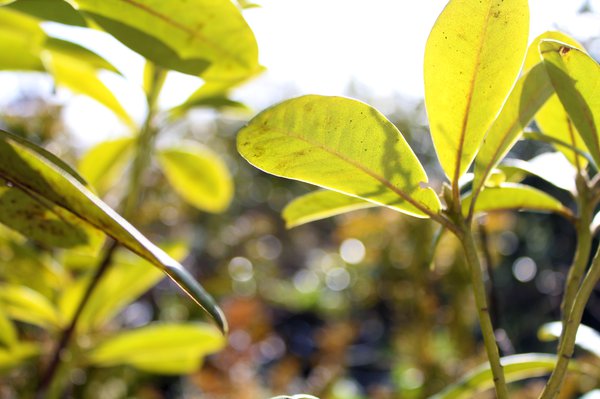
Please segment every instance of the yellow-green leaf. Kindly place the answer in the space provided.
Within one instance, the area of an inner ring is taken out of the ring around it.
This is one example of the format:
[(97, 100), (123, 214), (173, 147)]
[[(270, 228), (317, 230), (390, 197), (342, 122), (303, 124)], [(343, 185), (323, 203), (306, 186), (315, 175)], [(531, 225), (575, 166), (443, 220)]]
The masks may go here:
[(229, 79), (245, 75), (247, 71), (256, 69), (258, 62), (258, 53), (256, 41), (252, 32), (235, 5), (229, 0), (139, 0), (133, 1), (111, 0), (73, 0), (72, 3), (81, 11), (90, 16), (104, 29), (126, 45), (158, 64), (168, 67), (171, 60), (166, 58), (167, 53), (157, 54), (154, 47), (148, 46), (148, 37), (169, 46), (181, 60), (194, 60), (204, 64), (203, 76)]
[(11, 318), (23, 322), (29, 323), (44, 328), (54, 330), (63, 327), (63, 320), (52, 303), (45, 297), (39, 293), (27, 287), (10, 284), (0, 283), (0, 305), (4, 308), (4, 312)]
[(562, 104), (580, 134), (596, 164), (597, 168), (600, 164), (600, 140), (599, 136), (600, 116), (600, 67), (597, 62), (583, 51), (579, 49), (558, 41), (544, 40), (540, 43), (540, 48), (549, 77)]
[(23, 13), (33, 16), (42, 20), (47, 20), (75, 26), (85, 27), (87, 24), (83, 18), (73, 7), (63, 0), (18, 0), (11, 3), (8, 7)]
[[(570, 144), (587, 153), (587, 149), (577, 130), (573, 125), (560, 101), (554, 92), (549, 100), (544, 104), (535, 116), (536, 123), (542, 132), (546, 135)], [(562, 32), (548, 31), (538, 36), (530, 45), (525, 62), (524, 69), (529, 70), (543, 61), (539, 49), (540, 41), (548, 39), (557, 40), (583, 50), (583, 46), (574, 39)], [(557, 150), (563, 153), (571, 163), (575, 165), (579, 164), (580, 168), (584, 168), (587, 164), (587, 160), (581, 156), (577, 157), (575, 152), (563, 146), (555, 146)], [(546, 73), (546, 79), (550, 80)]]
[(218, 213), (225, 211), (233, 198), (233, 181), (225, 164), (219, 156), (206, 147), (193, 143), (188, 143), (177, 147), (161, 149), (158, 154), (160, 163), (165, 175), (172, 187), (185, 201), (199, 209), (209, 212)]
[(33, 18), (5, 8), (0, 8), (0, 55), (0, 69), (5, 70), (22, 70), (43, 71), (44, 67), (39, 56), (39, 52), (46, 36), (36, 20)]
[(573, 165), (567, 161), (565, 157), (559, 152), (551, 152), (547, 153), (543, 153), (527, 161), (516, 159), (508, 159), (500, 165), (500, 168), (508, 174), (514, 175), (518, 172), (538, 177), (559, 188), (572, 193), (576, 193), (576, 181), (577, 171)]
[[(490, 187), (483, 190), (480, 194), (473, 210), (475, 213), (505, 210), (526, 210), (546, 212), (554, 212), (570, 218), (573, 216), (570, 210), (563, 205), (560, 201), (542, 191), (529, 186), (512, 183), (506, 183), (498, 187)], [(472, 196), (468, 195), (463, 202), (463, 211), (465, 214), (469, 211)]]
[(5, 310), (5, 305), (2, 303), (0, 303), (0, 350), (3, 350), (2, 345), (6, 348), (11, 348), (17, 343), (18, 337), (17, 331), (12, 321), (8, 317)]
[(109, 235), (119, 243), (150, 262), (171, 277), (193, 300), (210, 314), (222, 329), (226, 330), (226, 322), (222, 313), (212, 298), (192, 276), (177, 262), (153, 244), (130, 224), (94, 195), (77, 180), (50, 159), (43, 156), (41, 152), (33, 150), (34, 144), (23, 145), (23, 140), (0, 130), (0, 177), (36, 200), (60, 207), (87, 223)]
[(156, 324), (120, 333), (106, 340), (89, 352), (87, 357), (90, 364), (97, 366), (106, 367), (121, 365), (129, 365), (140, 370), (152, 373), (165, 374), (182, 374), (194, 372), (200, 367), (205, 356), (220, 350), (225, 346), (225, 339), (217, 330), (207, 325), (187, 323), (189, 324)]
[[(551, 373), (557, 361), (557, 356), (548, 354), (527, 353), (527, 354), (514, 355), (505, 357), (501, 359), (504, 370), (505, 377), (507, 383), (523, 380), (529, 378), (540, 377)], [(429, 398), (432, 399), (470, 399), (476, 396), (477, 393), (490, 388), (494, 387), (493, 376), (489, 365), (485, 364), (467, 374), (456, 383), (448, 387), (441, 392)], [(571, 361), (568, 368), (573, 371), (579, 371), (580, 368), (577, 362)]]
[(58, 84), (67, 87), (74, 92), (86, 95), (97, 101), (112, 111), (126, 124), (130, 126), (135, 126), (135, 123), (130, 116), (107, 86), (98, 78), (98, 72), (95, 67), (87, 63), (87, 58), (80, 59), (68, 53), (47, 49), (43, 54), (43, 59), (46, 67), (52, 74)]
[(113, 72), (119, 74), (121, 74), (119, 70), (112, 64), (104, 58), (92, 51), (78, 44), (65, 40), (52, 37), (48, 37), (44, 43), (44, 48), (49, 50), (69, 56), (76, 59), (78, 61), (96, 69), (101, 69)]
[(548, 79), (544, 66), (539, 63), (518, 80), (502, 109), (488, 132), (475, 160), (473, 190), (476, 196), (482, 188), (487, 178), (493, 169), (508, 152), (520, 137), (523, 131), (531, 121), (536, 113), (554, 91)]
[(362, 199), (342, 194), (329, 190), (318, 190), (297, 198), (290, 202), (282, 211), (282, 215), (286, 223), (286, 228), (292, 228), (306, 223), (361, 209), (371, 208), (376, 206), (375, 204)]
[(461, 175), (465, 173), (475, 156), (485, 135), (502, 106), (519, 73), (527, 45), (529, 17), (528, 2), (524, 0), (501, 1), (493, 0), (451, 0), (440, 15), (431, 32), (426, 46), (424, 71), (425, 87), (425, 101), (430, 123), (431, 133), (438, 157), (446, 174), (452, 182), (457, 182)]
[(41, 349), (37, 343), (18, 343), (12, 347), (7, 349), (3, 348), (0, 348), (0, 372), (6, 372), (20, 365), (28, 359), (37, 355), (41, 352)]
[[(597, 331), (585, 325), (580, 324), (577, 330), (575, 344), (600, 358), (600, 333)], [(557, 340), (560, 336), (562, 331), (562, 322), (552, 322), (543, 325), (538, 331), (538, 336), (540, 340), (547, 341)]]
[(93, 187), (101, 194), (105, 194), (114, 184), (117, 179), (121, 177), (124, 169), (134, 148), (134, 137), (125, 137), (121, 138), (102, 142), (92, 148), (84, 154), (79, 163), (79, 170), (89, 183)]
[(439, 212), (441, 205), (434, 191), (427, 187), (428, 180), (425, 171), (406, 141), (397, 128), (375, 109), (366, 104), (347, 98), (309, 95), (286, 101), (264, 111), (251, 120), (249, 124), (240, 131), (238, 138), (238, 150), (245, 159), (258, 168), (272, 174), (310, 183), (394, 209), (418, 217), (427, 217)]

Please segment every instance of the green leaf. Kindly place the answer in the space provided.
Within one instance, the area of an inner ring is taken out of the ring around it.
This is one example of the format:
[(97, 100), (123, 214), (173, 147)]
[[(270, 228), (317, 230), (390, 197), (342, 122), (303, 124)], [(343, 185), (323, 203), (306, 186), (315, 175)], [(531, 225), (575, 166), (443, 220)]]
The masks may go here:
[(17, 343), (18, 339), (18, 334), (16, 329), (12, 321), (7, 317), (6, 312), (4, 308), (4, 303), (0, 307), (0, 351), (4, 349), (1, 346), (3, 346), (6, 348), (11, 348)]
[(20, 365), (29, 358), (39, 355), (41, 350), (37, 343), (19, 343), (8, 349), (0, 348), (0, 372), (6, 372)]
[(290, 202), (282, 211), (282, 215), (286, 223), (286, 228), (292, 228), (306, 223), (361, 209), (374, 207), (377, 205), (359, 198), (349, 196), (328, 190), (318, 190), (297, 198)]
[(579, 132), (598, 168), (600, 164), (600, 141), (598, 129), (600, 125), (600, 73), (600, 66), (591, 57), (581, 50), (560, 42), (545, 40), (540, 43), (540, 50), (544, 58), (544, 63), (555, 90), (562, 104), (566, 110), (571, 120)]
[(487, 178), (493, 169), (509, 151), (521, 136), (523, 131), (531, 121), (536, 113), (554, 91), (547, 77), (543, 64), (538, 64), (519, 79), (486, 136), (479, 152), (475, 160), (473, 190), (476, 196), (483, 187)]
[(19, 0), (11, 3), (8, 7), (23, 13), (33, 16), (42, 20), (47, 20), (69, 25), (84, 27), (87, 25), (84, 19), (73, 7), (63, 0)]
[(44, 328), (52, 330), (58, 329), (63, 326), (63, 320), (52, 303), (45, 297), (39, 293), (27, 287), (4, 283), (0, 283), (0, 301), (8, 317), (23, 322), (32, 324)]
[(129, 365), (143, 371), (160, 374), (184, 374), (196, 371), (201, 365), (204, 356), (220, 350), (225, 346), (225, 339), (218, 331), (208, 325), (187, 323), (189, 324), (156, 324), (130, 331), (122, 332), (104, 341), (88, 353), (88, 360), (92, 365), (106, 367), (121, 365)]
[[(114, 265), (110, 268), (94, 290), (79, 319), (78, 330), (87, 332), (99, 329), (123, 309), (164, 278), (164, 274), (139, 257), (134, 257), (131, 253), (119, 252), (113, 261)], [(66, 319), (71, 319), (80, 300), (91, 279), (92, 271), (65, 289), (59, 303), (61, 313)], [(181, 244), (175, 244), (166, 248), (166, 252), (179, 262), (188, 252), (186, 246)]]
[(88, 63), (89, 57), (80, 59), (73, 54), (51, 50), (45, 50), (43, 56), (44, 62), (46, 67), (52, 74), (58, 84), (67, 87), (74, 92), (86, 95), (97, 101), (115, 113), (123, 122), (129, 126), (135, 126), (135, 123), (114, 95), (99, 78), (95, 66)]
[(251, 120), (247, 127), (240, 131), (237, 143), (240, 154), (253, 165), (271, 174), (307, 182), (345, 194), (356, 197), (418, 217), (427, 217), (438, 213), (441, 205), (434, 191), (426, 186), (428, 179), (422, 166), (397, 128), (375, 109), (361, 102), (347, 98), (316, 96), (312, 95), (289, 100), (264, 111)]
[(177, 147), (161, 149), (158, 153), (158, 158), (165, 176), (173, 188), (185, 201), (199, 209), (209, 212), (218, 213), (225, 211), (231, 202), (233, 195), (233, 182), (230, 174), (223, 160), (206, 147), (193, 143), (189, 143)]
[(502, 1), (492, 0), (451, 0), (440, 15), (431, 32), (426, 46), (424, 71), (425, 87), (425, 100), (433, 140), (438, 157), (446, 174), (452, 182), (457, 182), (461, 175), (466, 172), (477, 152), (485, 135), (505, 101), (519, 73), (527, 45), (529, 16), (527, 0)]
[(512, 175), (516, 172), (519, 172), (538, 177), (553, 185), (558, 188), (565, 190), (572, 193), (576, 191), (575, 183), (577, 172), (574, 166), (566, 160), (562, 154), (557, 152), (543, 153), (527, 161), (516, 159), (507, 159), (499, 166), (503, 171)]
[(186, 112), (191, 109), (198, 108), (209, 108), (217, 110), (228, 109), (244, 111), (248, 111), (249, 109), (246, 105), (240, 102), (232, 100), (224, 96), (216, 96), (214, 97), (202, 98), (186, 102), (169, 110), (170, 116), (173, 119), (180, 117)]
[[(501, 359), (501, 363), (504, 368), (504, 372), (507, 383), (523, 380), (529, 378), (540, 377), (552, 372), (556, 363), (557, 359), (556, 355), (529, 353), (524, 354), (508, 356)], [(475, 397), (475, 394), (482, 391), (494, 387), (493, 378), (489, 365), (485, 364), (467, 374), (456, 383), (448, 387), (441, 392), (429, 398), (432, 399), (469, 399)], [(578, 371), (579, 367), (578, 363), (571, 361), (569, 367), (570, 370)]]
[[(504, 210), (525, 210), (547, 212), (554, 212), (562, 215), (570, 219), (573, 217), (571, 211), (567, 208), (558, 200), (542, 191), (529, 186), (512, 183), (506, 183), (498, 187), (490, 187), (483, 190), (480, 194), (474, 208), (474, 213)], [(463, 212), (467, 213), (470, 207), (471, 197), (470, 195), (463, 200)]]
[(52, 37), (48, 37), (44, 44), (44, 48), (49, 50), (69, 56), (95, 69), (101, 69), (113, 72), (119, 74), (121, 74), (117, 68), (101, 56), (90, 50), (78, 44), (65, 40)]
[(35, 19), (4, 7), (0, 9), (0, 53), (4, 55), (0, 59), (0, 70), (15, 70), (38, 71), (44, 71), (44, 67), (39, 56), (39, 52), (45, 39), (45, 34)]
[(214, 301), (199, 284), (182, 266), (153, 244), (131, 225), (66, 172), (48, 158), (44, 157), (38, 152), (31, 150), (32, 144), (28, 146), (22, 144), (10, 134), (0, 130), (0, 177), (38, 201), (60, 207), (87, 223), (109, 235), (119, 243), (150, 262), (171, 277), (187, 294), (210, 314), (222, 329), (226, 331), (226, 322), (222, 313)]
[[(585, 152), (588, 151), (582, 139), (576, 129), (573, 125), (560, 101), (554, 92), (549, 100), (545, 103), (535, 116), (536, 123), (544, 134), (551, 137), (568, 143)], [(539, 45), (542, 40), (551, 39), (557, 40), (583, 50), (583, 46), (571, 37), (560, 32), (553, 31), (549, 31), (540, 35), (530, 44), (523, 69), (528, 70), (541, 63), (543, 60), (539, 50)], [(563, 153), (573, 165), (579, 164), (580, 168), (585, 168), (587, 161), (583, 156), (576, 157), (575, 152), (562, 146), (555, 146), (557, 150)], [(546, 79), (550, 80), (546, 73)]]
[(92, 148), (84, 154), (79, 163), (79, 171), (84, 176), (91, 186), (95, 188), (99, 193), (104, 194), (112, 187), (117, 179), (122, 176), (124, 170), (134, 149), (134, 143), (135, 141), (133, 137), (125, 137), (121, 138), (102, 142)]
[(148, 45), (148, 37), (168, 45), (180, 60), (192, 60), (207, 67), (202, 76), (228, 79), (245, 75), (248, 70), (254, 70), (258, 64), (258, 53), (256, 41), (252, 32), (235, 5), (230, 0), (142, 0), (130, 1), (108, 0), (72, 0), (78, 9), (91, 17), (104, 29), (126, 45), (161, 66), (169, 67), (173, 59), (165, 58), (166, 52), (158, 53)]
[[(600, 358), (600, 333), (586, 325), (580, 324), (577, 331), (575, 342), (575, 344)], [(550, 341), (558, 339), (561, 336), (562, 326), (561, 322), (552, 322), (543, 325), (538, 331), (538, 339), (545, 341)]]

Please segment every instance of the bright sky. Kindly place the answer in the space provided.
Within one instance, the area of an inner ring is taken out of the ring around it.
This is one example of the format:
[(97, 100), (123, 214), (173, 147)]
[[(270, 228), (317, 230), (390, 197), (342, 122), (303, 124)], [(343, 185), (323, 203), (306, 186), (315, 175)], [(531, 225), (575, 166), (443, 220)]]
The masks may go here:
[[(245, 16), (255, 33), (259, 46), (261, 63), (269, 69), (267, 73), (237, 92), (237, 96), (258, 111), (288, 96), (308, 93), (325, 94), (344, 94), (352, 80), (369, 89), (372, 94), (384, 96), (398, 93), (412, 97), (423, 97), (422, 67), (425, 42), (437, 16), (446, 4), (446, 0), (255, 0), (263, 7), (245, 10)], [(597, 14), (584, 16), (576, 14), (583, 2), (578, 0), (530, 0), (531, 16), (531, 38), (548, 29), (561, 29), (579, 38), (600, 36), (600, 21)], [(49, 27), (53, 34), (64, 34), (70, 39), (86, 43), (108, 59), (124, 72), (130, 81), (138, 85), (141, 81), (142, 60), (117, 43), (106, 44), (106, 40), (98, 40), (99, 33), (76, 35)], [(75, 130), (87, 132), (86, 136), (101, 139), (118, 133), (122, 128), (107, 111), (89, 112), (91, 101), (77, 101), (70, 105), (66, 117)], [(106, 78), (136, 119), (140, 120), (144, 115), (143, 99), (136, 85), (125, 85), (118, 78), (107, 73)], [(198, 79), (174, 73), (170, 78), (161, 102), (165, 106), (173, 105), (182, 100), (200, 84)], [(592, 0), (591, 5), (600, 11), (600, 0)]]

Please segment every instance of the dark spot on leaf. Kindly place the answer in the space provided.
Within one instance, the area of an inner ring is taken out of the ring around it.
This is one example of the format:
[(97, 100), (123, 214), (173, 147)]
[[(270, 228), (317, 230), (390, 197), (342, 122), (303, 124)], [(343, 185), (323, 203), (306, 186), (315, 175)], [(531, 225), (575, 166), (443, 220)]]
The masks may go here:
[(559, 51), (560, 55), (565, 55), (570, 52), (571, 48), (570, 47), (562, 46), (561, 47)]

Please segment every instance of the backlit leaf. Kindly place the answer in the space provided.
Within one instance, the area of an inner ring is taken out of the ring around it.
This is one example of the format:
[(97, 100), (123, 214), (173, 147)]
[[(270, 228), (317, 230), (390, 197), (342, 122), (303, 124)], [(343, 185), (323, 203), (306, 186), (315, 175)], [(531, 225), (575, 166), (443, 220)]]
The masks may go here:
[(45, 297), (39, 293), (27, 287), (4, 283), (0, 283), (0, 304), (9, 318), (23, 322), (32, 324), (44, 328), (53, 330), (63, 327), (63, 320), (52, 303)]
[(78, 44), (68, 41), (52, 37), (48, 37), (44, 43), (44, 48), (77, 59), (77, 61), (84, 63), (95, 69), (101, 69), (120, 74), (117, 68), (104, 58), (90, 50)]
[(117, 179), (122, 176), (129, 157), (132, 153), (134, 148), (134, 137), (125, 137), (121, 138), (102, 142), (92, 148), (84, 154), (79, 163), (79, 171), (84, 176), (91, 186), (95, 188), (99, 193), (104, 194), (112, 187)]
[[(258, 54), (256, 41), (252, 32), (235, 5), (229, 0), (139, 0), (133, 1), (111, 0), (73, 0), (72, 2), (78, 9), (94, 19), (101, 27), (131, 48), (157, 64), (166, 67), (171, 67), (172, 58), (165, 49), (171, 48), (178, 59), (183, 61), (190, 60), (198, 64), (194, 71), (179, 70), (183, 72), (197, 74), (201, 72), (206, 77), (212, 76), (227, 79), (245, 75), (248, 70), (254, 70), (258, 64)], [(153, 38), (155, 42), (169, 44), (159, 52), (149, 44), (148, 38)]]
[(28, 359), (37, 355), (41, 352), (41, 348), (35, 343), (18, 343), (9, 349), (5, 348), (0, 348), (0, 372), (6, 372), (20, 365)]
[(18, 337), (17, 331), (13, 323), (6, 314), (5, 308), (4, 304), (0, 303), (0, 352), (3, 348), (11, 348), (17, 343)]
[[(557, 95), (553, 93), (550, 98), (541, 108), (535, 116), (536, 123), (540, 129), (544, 134), (575, 146), (587, 153), (587, 149), (584, 142), (569, 118)], [(583, 50), (583, 46), (571, 37), (563, 33), (554, 31), (549, 31), (540, 35), (533, 41), (529, 47), (525, 62), (524, 69), (528, 70), (541, 63), (543, 60), (539, 50), (539, 45), (542, 40), (550, 39), (557, 40)], [(587, 161), (584, 157), (575, 158), (575, 152), (563, 146), (555, 146), (557, 150), (563, 153), (571, 163), (576, 165), (578, 162), (581, 168), (585, 168)], [(546, 73), (546, 79), (550, 80)]]
[(540, 63), (533, 68), (518, 80), (496, 120), (495, 120), (487, 134), (479, 152), (475, 160), (473, 190), (477, 194), (482, 188), (487, 178), (493, 169), (508, 152), (520, 137), (523, 131), (531, 121), (536, 113), (554, 91), (547, 77), (544, 66)]
[(43, 71), (44, 67), (39, 56), (39, 52), (45, 39), (45, 34), (35, 19), (12, 10), (4, 8), (0, 8), (0, 70), (7, 70)]
[(516, 79), (522, 64), (527, 45), (529, 16), (527, 0), (500, 1), (494, 0), (451, 0), (442, 12), (431, 31), (426, 47), (424, 72), (425, 86), (425, 100), (433, 141), (442, 167), (451, 181), (457, 181), (467, 170), (474, 158), (486, 133), (500, 110)]
[[(600, 358), (600, 332), (597, 331), (585, 325), (580, 324), (577, 330), (575, 344)], [(547, 341), (555, 340), (559, 338), (562, 330), (562, 322), (552, 322), (544, 325), (538, 330), (538, 336), (540, 340)]]
[(566, 110), (571, 120), (579, 132), (598, 168), (600, 164), (600, 140), (599, 136), (600, 116), (600, 67), (597, 62), (588, 55), (584, 51), (560, 42), (545, 40), (540, 43), (540, 50), (544, 58), (544, 63), (555, 90), (562, 104)]
[(38, 201), (60, 207), (87, 223), (109, 235), (119, 243), (150, 262), (171, 277), (186, 293), (212, 316), (222, 329), (226, 329), (225, 321), (222, 313), (214, 301), (199, 284), (182, 266), (153, 244), (131, 225), (83, 186), (81, 183), (39, 152), (31, 150), (32, 144), (28, 146), (22, 144), (9, 133), (0, 130), (0, 177)]
[(187, 323), (189, 324), (156, 324), (120, 333), (104, 341), (88, 354), (88, 361), (95, 366), (109, 367), (119, 365), (129, 365), (143, 371), (161, 374), (182, 374), (194, 372), (201, 366), (203, 357), (222, 349), (225, 345), (225, 339), (217, 330), (208, 325)]
[(513, 173), (516, 171), (520, 171), (530, 175), (536, 176), (561, 189), (574, 193), (576, 190), (575, 183), (577, 171), (573, 165), (567, 161), (561, 153), (555, 152), (543, 153), (535, 157), (528, 161), (524, 161), (517, 159), (507, 159), (499, 166), (503, 171)]
[[(508, 356), (501, 359), (501, 364), (503, 365), (505, 377), (507, 383), (543, 376), (552, 372), (556, 363), (557, 359), (556, 355), (529, 353), (524, 354)], [(441, 392), (429, 398), (432, 399), (470, 399), (476, 396), (475, 394), (484, 390), (492, 388), (494, 386), (492, 373), (489, 365), (485, 364), (469, 373), (462, 378), (456, 383), (448, 387)], [(579, 370), (579, 365), (573, 361), (569, 365), (569, 369), (575, 371)]]
[(290, 228), (314, 221), (357, 210), (375, 207), (375, 204), (359, 198), (353, 197), (328, 190), (318, 190), (297, 198), (290, 202), (282, 211), (282, 215), (286, 223), (286, 227)]
[(46, 50), (43, 55), (45, 65), (52, 74), (58, 84), (67, 87), (74, 92), (86, 95), (97, 101), (111, 110), (126, 124), (130, 126), (135, 126), (134, 122), (115, 96), (99, 78), (97, 70), (87, 62), (88, 58), (80, 59), (72, 54), (50, 50)]
[(311, 95), (289, 100), (264, 111), (251, 120), (247, 127), (241, 130), (238, 137), (238, 150), (243, 157), (258, 168), (275, 175), (307, 182), (394, 209), (418, 217), (427, 217), (439, 212), (441, 205), (433, 189), (425, 187), (428, 181), (425, 171), (398, 129), (374, 108), (358, 101), (346, 98), (317, 96)]
[(162, 169), (169, 182), (174, 189), (185, 201), (199, 209), (215, 213), (223, 212), (229, 205), (233, 196), (233, 181), (225, 164), (221, 158), (206, 147), (196, 144), (190, 143), (177, 147), (161, 149), (158, 154)]
[[(480, 194), (474, 208), (474, 213), (504, 210), (525, 210), (547, 212), (554, 212), (568, 217), (572, 217), (571, 211), (555, 198), (544, 192), (529, 186), (512, 183), (506, 183), (498, 187), (490, 187), (483, 190)], [(463, 206), (463, 212), (467, 213), (470, 206), (471, 197), (469, 196), (464, 199)]]
[(11, 3), (8, 8), (10, 8), (43, 20), (47, 20), (61, 23), (69, 25), (85, 27), (87, 25), (83, 17), (67, 2), (63, 0), (18, 0)]

